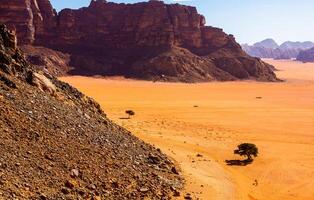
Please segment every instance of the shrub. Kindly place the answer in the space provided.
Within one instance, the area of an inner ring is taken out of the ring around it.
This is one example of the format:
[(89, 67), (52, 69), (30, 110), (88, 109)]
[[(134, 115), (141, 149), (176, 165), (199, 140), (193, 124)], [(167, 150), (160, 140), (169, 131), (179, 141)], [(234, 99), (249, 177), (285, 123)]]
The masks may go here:
[(256, 145), (254, 144), (248, 143), (244, 143), (239, 145), (238, 144), (238, 149), (234, 150), (234, 154), (239, 154), (241, 156), (245, 156), (247, 157), (247, 161), (253, 161), (253, 160), (252, 156), (257, 157), (258, 153), (258, 149)]
[(135, 112), (132, 110), (126, 110), (125, 113), (128, 114), (128, 118), (130, 119), (132, 115), (133, 117), (135, 115)]

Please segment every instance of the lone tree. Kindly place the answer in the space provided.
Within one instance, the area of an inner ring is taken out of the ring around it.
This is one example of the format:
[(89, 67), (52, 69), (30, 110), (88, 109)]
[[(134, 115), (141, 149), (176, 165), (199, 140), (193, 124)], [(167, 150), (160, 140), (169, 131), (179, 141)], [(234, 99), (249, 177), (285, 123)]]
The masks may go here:
[(135, 112), (132, 110), (126, 110), (125, 113), (128, 114), (128, 119), (132, 118), (130, 117), (133, 116), (135, 115)]
[(252, 156), (257, 157), (258, 153), (258, 149), (256, 145), (254, 144), (248, 143), (244, 143), (239, 145), (238, 144), (238, 149), (234, 150), (234, 154), (239, 154), (241, 156), (245, 156), (247, 157), (247, 161), (253, 161), (253, 160)]

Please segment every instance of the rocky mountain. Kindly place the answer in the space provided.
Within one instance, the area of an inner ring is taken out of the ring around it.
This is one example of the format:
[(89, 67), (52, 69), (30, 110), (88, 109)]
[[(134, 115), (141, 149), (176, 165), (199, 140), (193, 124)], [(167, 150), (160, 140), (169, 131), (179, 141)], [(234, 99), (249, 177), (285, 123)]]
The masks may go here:
[(255, 43), (253, 46), (256, 47), (260, 48), (275, 49), (279, 47), (279, 45), (272, 39), (266, 39), (260, 42)]
[(297, 60), (304, 62), (314, 62), (314, 48), (310, 48), (312, 49), (305, 50), (300, 52), (297, 58)]
[(295, 42), (287, 41), (280, 45), (280, 49), (295, 49), (306, 50), (314, 47), (314, 43), (309, 41), (301, 42)]
[(314, 47), (314, 43), (309, 41), (305, 42), (293, 42), (289, 41), (285, 42), (280, 45), (279, 45), (272, 39), (267, 39), (263, 41), (256, 43), (251, 46), (247, 44), (242, 45), (243, 50), (253, 57), (265, 58), (284, 59), (289, 59), (296, 58), (299, 54), (302, 51)]
[(96, 102), (69, 85), (59, 81), (54, 77), (29, 64), (22, 52), (17, 48), (15, 33), (7, 30), (6, 26), (0, 25), (0, 145), (1, 149), (0, 160), (0, 199), (120, 199), (168, 199), (182, 187), (182, 181), (173, 162), (158, 150), (135, 137), (126, 130), (120, 127), (109, 120)]
[(196, 8), (177, 4), (166, 4), (161, 1), (154, 1), (131, 4), (120, 4), (98, 0), (92, 0), (89, 6), (75, 10), (71, 9), (65, 9), (56, 14), (48, 0), (10, 0), (2, 3), (0, 7), (0, 22), (7, 23), (11, 27), (15, 27), (22, 44), (41, 46), (52, 49), (70, 56), (70, 61), (65, 60), (61, 63), (69, 63), (70, 67), (63, 67), (65, 73), (89, 75), (121, 75), (133, 78), (152, 80), (194, 82), (218, 80), (224, 81), (242, 79), (253, 79), (263, 81), (278, 81), (273, 71), (273, 67), (256, 58), (249, 57), (236, 42), (233, 36), (225, 34), (223, 30), (205, 25), (205, 18), (197, 12)]

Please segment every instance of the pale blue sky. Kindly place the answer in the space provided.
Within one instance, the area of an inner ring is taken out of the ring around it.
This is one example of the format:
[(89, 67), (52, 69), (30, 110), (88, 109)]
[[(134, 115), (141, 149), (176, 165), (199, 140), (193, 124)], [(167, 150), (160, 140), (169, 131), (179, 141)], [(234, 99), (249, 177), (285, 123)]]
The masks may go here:
[[(180, 0), (168, 0), (164, 2), (170, 3), (179, 2), (183, 4), (196, 6), (199, 12), (206, 16), (207, 25), (223, 28), (227, 33), (235, 35), (236, 38), (239, 43), (253, 43), (268, 38), (274, 38), (278, 43), (289, 40), (294, 41), (304, 41), (309, 40), (314, 41), (314, 0)], [(52, 4), (58, 11), (63, 8), (77, 8), (89, 5), (90, 0), (51, 0)], [(114, 0), (111, 2), (124, 3), (129, 3), (140, 2), (135, 0)]]

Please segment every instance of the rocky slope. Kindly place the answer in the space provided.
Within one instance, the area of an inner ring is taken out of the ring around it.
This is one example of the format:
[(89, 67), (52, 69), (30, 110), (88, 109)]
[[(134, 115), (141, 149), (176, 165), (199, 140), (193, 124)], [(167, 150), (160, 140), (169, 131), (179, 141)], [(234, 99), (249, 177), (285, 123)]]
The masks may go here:
[(4, 26), (0, 26), (0, 145), (1, 149), (0, 160), (0, 199), (146, 199), (169, 199), (175, 191), (182, 186), (182, 181), (172, 161), (158, 150), (134, 137), (126, 130), (112, 123), (106, 116), (97, 103), (70, 86), (43, 72), (38, 70), (27, 62), (21, 52), (16, 46), (16, 39), (14, 34), (9, 32)]
[(68, 54), (64, 53), (40, 46), (27, 45), (23, 45), (22, 47), (21, 45), (21, 50), (26, 54), (26, 58), (28, 62), (35, 66), (36, 68), (56, 76), (64, 76), (72, 69), (71, 66), (71, 58), (70, 54)]
[[(121, 75), (134, 78), (154, 80), (164, 80), (193, 82), (198, 81), (249, 79), (265, 81), (277, 81), (276, 75), (271, 71), (273, 67), (247, 55), (236, 42), (233, 36), (225, 34), (221, 29), (205, 26), (205, 18), (197, 12), (196, 8), (177, 4), (166, 4), (161, 1), (155, 1), (130, 4), (119, 4), (98, 0), (93, 0), (88, 7), (75, 10), (71, 9), (64, 9), (58, 15), (54, 13), (48, 0), (23, 0), (22, 2), (27, 2), (33, 16), (22, 23), (28, 25), (26, 30), (33, 34), (25, 34), (20, 27), (16, 29), (23, 40), (37, 45), (46, 47), (72, 55), (70, 64), (75, 68), (69, 72), (73, 74), (96, 75)], [(11, 19), (24, 13), (19, 10), (11, 10)], [(0, 21), (15, 25), (14, 21), (3, 20), (4, 11), (0, 11)], [(36, 20), (34, 13), (43, 17), (41, 21)], [(163, 64), (156, 67), (156, 59)], [(32, 9), (33, 2), (37, 2), (38, 6)], [(26, 5), (13, 1), (21, 7)], [(10, 10), (10, 5), (4, 8)]]
[(253, 44), (252, 46), (245, 44), (242, 45), (243, 50), (253, 57), (265, 58), (284, 59), (289, 59), (296, 58), (299, 54), (301, 51), (309, 49), (313, 47), (314, 47), (314, 43), (308, 41), (306, 42), (293, 42), (289, 41), (285, 42), (280, 45), (279, 45), (272, 39), (267, 39), (260, 42)]

